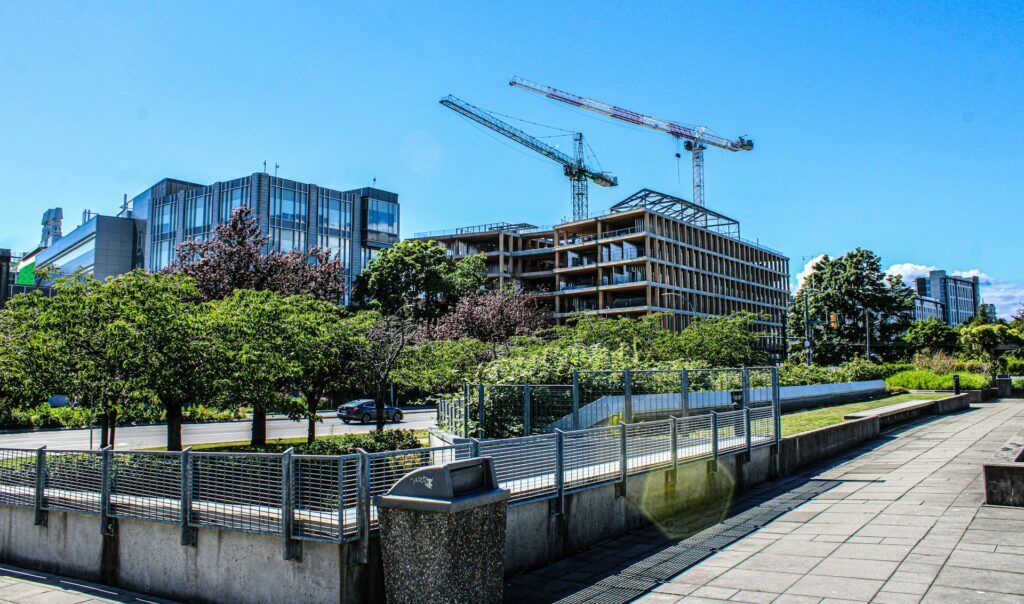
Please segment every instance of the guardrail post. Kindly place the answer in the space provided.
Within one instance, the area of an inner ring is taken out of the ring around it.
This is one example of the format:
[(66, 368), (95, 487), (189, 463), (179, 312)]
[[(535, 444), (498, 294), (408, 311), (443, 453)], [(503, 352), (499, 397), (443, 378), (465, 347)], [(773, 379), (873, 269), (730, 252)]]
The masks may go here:
[(113, 447), (109, 445), (101, 450), (101, 478), (100, 501), (99, 505), (101, 534), (105, 536), (109, 536), (114, 534), (114, 527), (109, 515), (110, 500), (112, 476), (111, 477), (112, 463), (111, 465)]
[(672, 468), (673, 471), (669, 474), (669, 484), (675, 484), (678, 465), (678, 422), (676, 417), (670, 415), (669, 419), (670, 423), (671, 460)]
[(741, 369), (741, 390), (742, 402), (741, 404), (742, 408), (749, 408), (750, 404), (750, 391), (749, 368), (745, 367)]
[(745, 457), (745, 461), (749, 462), (751, 458), (752, 445), (751, 422), (750, 407), (744, 407), (743, 412), (743, 417), (745, 436), (745, 442), (746, 448)]
[(475, 438), (470, 438), (470, 445), (471, 449), (470, 454), (471, 457), (480, 457), (480, 443), (479, 439)]
[(300, 541), (293, 539), (294, 525), (294, 481), (293, 476), (294, 466), (293, 462), (294, 448), (290, 448), (281, 454), (281, 526), (283, 541), (283, 556), (285, 560), (301, 560), (302, 553)]
[(627, 433), (628, 423), (620, 423), (620, 471), (619, 496), (625, 496), (626, 490), (626, 485), (628, 474), (628, 462)]
[(579, 411), (580, 399), (579, 372), (575, 369), (572, 374), (572, 430), (580, 430), (580, 415)]
[(370, 494), (371, 483), (370, 478), (370, 460), (367, 452), (359, 447), (359, 470), (358, 489), (357, 518), (359, 533), (359, 546), (354, 559), (356, 564), (367, 564), (369, 560), (370, 525), (371, 521), (370, 507), (371, 503)]
[(774, 440), (776, 445), (780, 444), (781, 436), (781, 402), (780, 397), (779, 374), (777, 367), (773, 367), (771, 371), (771, 392), (773, 413), (774, 433)]
[[(470, 391), (467, 385), (467, 387), (463, 401), (462, 418), (462, 427), (463, 427), (461, 436), (467, 438), (470, 436), (469, 431), (469, 422), (468, 418), (469, 414), (469, 409)], [(483, 384), (479, 384), (479, 388), (483, 388)]]
[(683, 416), (689, 416), (689, 375), (688, 370), (684, 368), (681, 370), (680, 381), (680, 388), (681, 410)]
[(35, 518), (34, 524), (38, 526), (47, 526), (48, 520), (48, 512), (44, 509), (45, 499), (46, 465), (46, 447), (45, 445), (36, 449), (35, 478), (35, 491), (34, 496)]
[(338, 476), (337, 474), (338, 485), (337, 528), (339, 541), (343, 541), (345, 538), (344, 521), (345, 515), (345, 458), (338, 455)]
[(555, 432), (556, 436), (555, 475), (555, 486), (556, 492), (554, 513), (558, 515), (562, 514), (564, 509), (564, 482), (565, 478), (564, 455), (564, 434), (562, 430), (556, 428)]
[(624, 371), (624, 405), (623, 409), (624, 419), (626, 423), (632, 423), (633, 419), (632, 402), (632, 372), (629, 368)]
[[(478, 428), (477, 432), (478, 438), (484, 438), (485, 411), (485, 389), (483, 384), (480, 384), (478, 390)], [(468, 436), (467, 432), (466, 436)]]
[(181, 546), (190, 546), (195, 547), (197, 543), (197, 530), (190, 525), (193, 490), (193, 479), (191, 461), (192, 447), (188, 447), (180, 453), (181, 498), (180, 503), (180, 527), (181, 531), (180, 542)]
[(524, 423), (523, 436), (529, 436), (531, 432), (531, 401), (530, 384), (524, 384), (523, 395), (523, 419)]
[(719, 451), (718, 434), (718, 413), (714, 411), (711, 411), (711, 422), (710, 422), (712, 454), (712, 459), (711, 472), (717, 472), (718, 466)]

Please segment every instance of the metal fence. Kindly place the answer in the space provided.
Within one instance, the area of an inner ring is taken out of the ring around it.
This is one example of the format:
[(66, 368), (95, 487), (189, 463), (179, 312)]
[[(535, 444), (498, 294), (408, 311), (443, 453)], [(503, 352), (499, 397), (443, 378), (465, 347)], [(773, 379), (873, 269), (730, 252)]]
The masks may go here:
[(438, 405), (437, 422), (439, 427), (456, 436), (483, 438), (508, 438), (626, 423), (635, 423), (665, 419), (670, 416), (682, 417), (711, 410), (721, 410), (770, 405), (779, 397), (777, 369), (771, 366), (727, 369), (639, 370), (573, 372), (571, 385), (500, 384), (466, 384), (461, 399), (444, 400)]
[(723, 455), (748, 453), (756, 448), (779, 442), (779, 409), (777, 396), (774, 404), (633, 423), (626, 422), (584, 430), (553, 432), (509, 439), (466, 439), (448, 446), (396, 451), (330, 456), (296, 455), (291, 449), (282, 454), (184, 452), (84, 451), (37, 449), (0, 449), (0, 504), (36, 509), (36, 523), (45, 524), (47, 511), (66, 511), (99, 515), (102, 530), (111, 531), (114, 518), (181, 524), (182, 544), (195, 544), (195, 529), (199, 527), (277, 535), (284, 539), (287, 558), (301, 540), (337, 542), (360, 541), (365, 555), (369, 534), (378, 526), (373, 497), (387, 492), (399, 479), (417, 468), (477, 456), (492, 457), (500, 486), (511, 492), (511, 505), (540, 500), (554, 500), (553, 510), (560, 511), (565, 493), (608, 483), (625, 482), (627, 477), (713, 459)]

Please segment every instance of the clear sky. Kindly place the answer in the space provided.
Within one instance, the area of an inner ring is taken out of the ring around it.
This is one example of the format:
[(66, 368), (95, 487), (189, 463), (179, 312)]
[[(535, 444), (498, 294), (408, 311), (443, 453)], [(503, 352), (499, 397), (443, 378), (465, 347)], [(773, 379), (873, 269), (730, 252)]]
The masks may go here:
[[(83, 208), (112, 214), (121, 201), (166, 176), (201, 182), (231, 179), (280, 163), (280, 176), (344, 189), (376, 184), (401, 195), (402, 234), (495, 221), (554, 223), (570, 213), (569, 186), (557, 165), (487, 133), (436, 103), (449, 92), (490, 110), (585, 134), (602, 167), (620, 178), (618, 189), (591, 188), (591, 209), (601, 209), (644, 187), (690, 198), (688, 158), (677, 164), (675, 142), (668, 136), (615, 123), (508, 87), (509, 76), (518, 75), (659, 117), (708, 127), (725, 136), (749, 135), (757, 143), (753, 153), (706, 152), (707, 206), (740, 220), (743, 234), (788, 254), (795, 277), (811, 258), (865, 246), (908, 273), (930, 266), (983, 273), (983, 296), (1007, 315), (1024, 295), (1024, 210), (1020, 184), (1024, 171), (1024, 6), (1019, 2), (828, 2), (824, 3), (566, 2), (47, 2), (0, 0), (0, 246), (23, 252), (38, 243), (40, 214), (48, 207), (64, 207), (66, 232), (78, 224)], [(528, 132), (546, 136), (558, 132), (522, 123)]]

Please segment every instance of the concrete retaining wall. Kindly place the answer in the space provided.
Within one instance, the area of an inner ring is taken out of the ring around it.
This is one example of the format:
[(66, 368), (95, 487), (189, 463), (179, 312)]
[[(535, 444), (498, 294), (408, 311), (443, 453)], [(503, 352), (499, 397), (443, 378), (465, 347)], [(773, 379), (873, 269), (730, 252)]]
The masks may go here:
[(301, 561), (285, 561), (282, 556), (283, 540), (275, 536), (200, 528), (197, 532), (198, 541), (195, 547), (180, 546), (180, 526), (150, 522), (118, 520), (115, 537), (103, 537), (100, 532), (100, 521), (97, 516), (50, 511), (46, 526), (34, 526), (34, 509), (0, 506), (0, 560), (15, 565), (119, 586), (141, 592), (189, 602), (279, 603), (284, 602), (356, 602), (383, 601), (383, 581), (377, 537), (370, 541), (370, 564), (357, 565), (350, 562), (358, 544), (337, 544), (303, 541)]

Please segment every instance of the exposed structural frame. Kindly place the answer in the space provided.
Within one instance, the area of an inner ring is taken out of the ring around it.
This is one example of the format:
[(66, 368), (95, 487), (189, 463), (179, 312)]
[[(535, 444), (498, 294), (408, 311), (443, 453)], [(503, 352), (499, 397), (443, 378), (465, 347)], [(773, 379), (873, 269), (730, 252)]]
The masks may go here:
[(622, 212), (638, 208), (646, 208), (682, 222), (703, 228), (736, 239), (740, 239), (740, 226), (738, 221), (700, 205), (672, 196), (647, 189), (643, 189), (609, 208), (612, 213)]
[(572, 187), (573, 220), (585, 218), (589, 215), (588, 198), (588, 180), (592, 180), (596, 184), (605, 187), (617, 186), (618, 182), (617, 178), (606, 173), (593, 170), (585, 164), (583, 134), (578, 132), (573, 133), (575, 157), (571, 157), (559, 150), (501, 120), (494, 115), (459, 98), (450, 95), (438, 101), (444, 106), (562, 165), (564, 173), (569, 179)]

